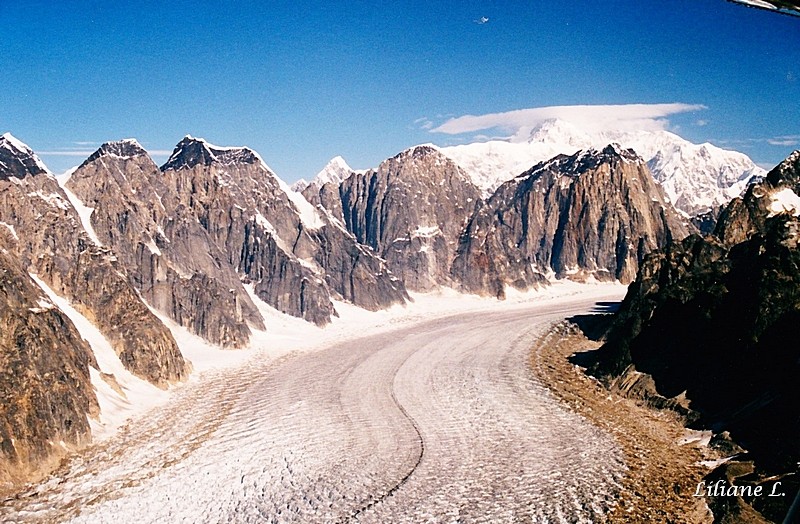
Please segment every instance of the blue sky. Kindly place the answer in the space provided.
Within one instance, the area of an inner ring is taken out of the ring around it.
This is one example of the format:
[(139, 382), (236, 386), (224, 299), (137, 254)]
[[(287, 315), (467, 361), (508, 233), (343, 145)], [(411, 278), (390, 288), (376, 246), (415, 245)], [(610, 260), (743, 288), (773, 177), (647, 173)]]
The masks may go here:
[(102, 142), (135, 136), (160, 162), (186, 133), (222, 145), (249, 145), (286, 181), (313, 176), (332, 156), (341, 155), (355, 168), (371, 167), (408, 146), (425, 142), (447, 145), (471, 140), (478, 132), (455, 134), (434, 132), (450, 119), (549, 106), (644, 104), (682, 104), (705, 107), (667, 115), (670, 129), (695, 142), (706, 141), (745, 152), (760, 164), (775, 164), (800, 145), (800, 19), (747, 8), (721, 0), (671, 0), (583, 2), (528, 1), (378, 2), (128, 2), (0, 2), (0, 68), (0, 133), (8, 131), (30, 145), (56, 173), (78, 164)]

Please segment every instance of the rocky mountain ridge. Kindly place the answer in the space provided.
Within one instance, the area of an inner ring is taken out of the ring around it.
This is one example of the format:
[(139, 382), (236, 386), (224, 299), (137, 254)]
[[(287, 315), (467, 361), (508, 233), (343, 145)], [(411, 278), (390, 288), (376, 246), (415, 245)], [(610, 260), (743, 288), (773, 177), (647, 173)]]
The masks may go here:
[(800, 196), (800, 152), (795, 152), (767, 175), (762, 183), (751, 185), (742, 197), (733, 200), (723, 211), (713, 235), (693, 235), (647, 257), (626, 296), (591, 371), (613, 386), (658, 405), (679, 411), (692, 426), (727, 434), (746, 451), (713, 471), (708, 478), (743, 485), (760, 485), (768, 493), (777, 482), (787, 497), (714, 497), (709, 501), (718, 521), (782, 521), (797, 490), (800, 426), (796, 402), (800, 392), (796, 378), (800, 368), (800, 354), (794, 333), (800, 306)]
[(392, 272), (400, 277), (411, 290), (428, 291), (440, 285), (449, 285), (449, 267), (455, 252), (457, 238), (481, 199), (479, 192), (462, 170), (432, 146), (417, 146), (384, 161), (377, 169), (361, 174), (354, 173), (338, 185), (340, 201), (332, 211), (338, 213), (340, 204), (345, 225), (361, 243), (369, 246), (385, 259)]
[[(345, 300), (371, 310), (406, 301), (405, 286), (370, 249), (359, 244), (349, 232), (287, 188), (251, 149), (218, 147), (187, 136), (160, 169), (134, 139), (106, 143), (67, 176), (56, 179), (29, 148), (8, 134), (0, 139), (0, 242), (2, 270), (11, 277), (1, 281), (7, 301), (2, 317), (8, 328), (0, 346), (0, 356), (14, 377), (7, 382), (0, 445), (0, 482), (13, 482), (42, 471), (67, 450), (90, 441), (88, 418), (99, 416), (95, 392), (108, 387), (94, 380), (109, 381), (125, 402), (125, 394), (112, 375), (99, 368), (93, 353), (98, 350), (81, 339), (71, 322), (50, 300), (35, 298), (50, 293), (67, 302), (84, 321), (97, 327), (124, 367), (135, 376), (162, 388), (186, 378), (192, 365), (183, 358), (172, 335), (154, 311), (224, 349), (248, 346), (251, 329), (268, 329), (254, 302), (256, 296), (281, 311), (323, 326), (336, 312), (332, 300)], [(53, 375), (72, 387), (59, 389), (52, 381)], [(64, 407), (50, 409), (51, 398), (59, 398)], [(36, 328), (38, 335), (28, 336), (21, 330)], [(64, 440), (66, 448), (47, 444)], [(52, 319), (46, 327), (38, 318)], [(31, 317), (42, 310), (54, 313)], [(90, 377), (87, 365), (98, 372)], [(56, 321), (64, 333), (52, 327)]]
[(632, 151), (613, 145), (600, 150), (583, 151), (569, 157), (563, 155), (542, 163), (501, 186), (486, 202), (480, 192), (467, 173), (435, 146), (415, 146), (382, 163), (377, 169), (353, 174), (341, 182), (307, 187), (302, 194), (344, 223), (357, 239), (379, 253), (412, 290), (430, 290), (442, 284), (472, 293), (503, 297), (507, 285), (522, 289), (546, 284), (551, 277), (632, 281), (640, 260), (650, 251), (686, 235), (690, 228), (673, 209), (642, 159)]

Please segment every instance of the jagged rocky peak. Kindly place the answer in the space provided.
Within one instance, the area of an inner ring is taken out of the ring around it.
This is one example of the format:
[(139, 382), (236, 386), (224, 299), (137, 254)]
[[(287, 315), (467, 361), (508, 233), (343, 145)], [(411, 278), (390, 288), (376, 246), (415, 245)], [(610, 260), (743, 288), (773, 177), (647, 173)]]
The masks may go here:
[(330, 297), (343, 298), (368, 309), (377, 309), (405, 301), (405, 290), (392, 274), (383, 270), (382, 261), (356, 243), (355, 239), (339, 226), (328, 224), (327, 217), (277, 177), (256, 153), (246, 148), (222, 148), (188, 136), (179, 143), (169, 161), (162, 168), (164, 180), (206, 231), (211, 241), (225, 254), (227, 261), (253, 289), (259, 298), (280, 311), (322, 325), (327, 324), (336, 312)]
[[(392, 272), (401, 277), (409, 289), (424, 291), (449, 283), (449, 266), (455, 251), (459, 236), (480, 200), (480, 192), (460, 167), (433, 146), (423, 145), (408, 149), (384, 161), (376, 169), (352, 175), (340, 184), (336, 202), (322, 198), (323, 205), (333, 212), (341, 213), (348, 229), (360, 242), (368, 245), (386, 260)], [(333, 204), (342, 208), (336, 210)]]
[(762, 182), (751, 184), (740, 198), (735, 198), (721, 213), (714, 232), (717, 237), (728, 245), (738, 244), (764, 229), (766, 219), (777, 214), (788, 213), (797, 214), (800, 209), (800, 151), (795, 151), (786, 159), (770, 171)]
[(162, 166), (162, 170), (173, 169), (191, 168), (197, 165), (210, 165), (217, 163), (225, 165), (236, 164), (255, 164), (263, 162), (257, 153), (246, 147), (222, 147), (214, 145), (201, 138), (197, 138), (187, 135), (176, 146), (168, 161)]
[(609, 164), (619, 161), (644, 164), (644, 161), (633, 149), (621, 147), (619, 144), (613, 143), (600, 150), (592, 148), (585, 151), (579, 151), (573, 155), (559, 157), (561, 163), (558, 167), (563, 174), (572, 175), (579, 175), (589, 170), (594, 169), (603, 164)]
[(800, 183), (800, 150), (796, 150), (783, 161), (774, 168), (766, 175), (766, 179), (772, 186), (777, 187), (781, 185), (795, 185)]
[(326, 165), (315, 177), (310, 183), (302, 179), (292, 185), (292, 189), (301, 193), (309, 187), (313, 190), (319, 191), (324, 185), (329, 183), (338, 184), (355, 172), (341, 156), (337, 156), (332, 159)]
[(475, 186), (467, 173), (452, 159), (446, 155), (436, 146), (432, 144), (423, 144), (409, 148), (382, 162), (379, 167), (372, 171), (387, 174), (399, 181), (409, 179), (418, 176), (420, 182), (428, 183), (433, 180), (439, 181), (441, 177), (450, 178), (455, 177), (471, 186)]
[(506, 284), (523, 289), (542, 283), (547, 275), (583, 279), (591, 276), (601, 280), (619, 280), (625, 284), (634, 278), (638, 264), (647, 253), (687, 234), (687, 229), (656, 183), (643, 160), (632, 151), (613, 144), (599, 150), (580, 151), (570, 156), (561, 155), (540, 164), (501, 186), (471, 220), (461, 240), (452, 271), (453, 276), (466, 291), (503, 296)]
[(136, 139), (129, 138), (118, 141), (106, 142), (86, 160), (83, 164), (88, 164), (104, 156), (112, 156), (122, 158), (133, 158), (143, 156), (149, 156), (147, 152)]
[(47, 168), (34, 152), (25, 144), (9, 133), (5, 133), (0, 138), (0, 180), (7, 180), (12, 177), (22, 179), (28, 176), (44, 174), (49, 172)]
[(149, 305), (208, 341), (226, 348), (243, 347), (249, 342), (250, 326), (263, 329), (263, 321), (224, 253), (213, 242), (196, 217), (184, 204), (185, 197), (171, 188), (158, 168), (139, 144), (132, 140), (106, 143), (70, 176), (65, 185), (80, 202), (92, 209), (89, 221), (101, 242), (114, 251), (119, 263), (127, 269), (132, 284)]

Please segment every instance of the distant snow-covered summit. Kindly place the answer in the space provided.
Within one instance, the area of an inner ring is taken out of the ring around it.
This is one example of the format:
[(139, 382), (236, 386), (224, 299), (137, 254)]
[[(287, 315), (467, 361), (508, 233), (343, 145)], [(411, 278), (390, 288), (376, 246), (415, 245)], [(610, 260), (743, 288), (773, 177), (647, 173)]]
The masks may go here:
[(330, 182), (337, 184), (341, 182), (355, 172), (341, 156), (336, 156), (328, 162), (328, 164), (309, 182), (303, 179), (296, 181), (291, 187), (294, 191), (301, 192), (308, 187), (312, 186), (317, 189)]
[(676, 208), (690, 215), (702, 213), (739, 195), (753, 177), (761, 177), (766, 173), (748, 157), (740, 152), (725, 150), (708, 143), (694, 144), (668, 131), (620, 130), (587, 130), (560, 119), (552, 119), (544, 122), (531, 130), (529, 134), (515, 137), (441, 148), (442, 152), (457, 162), (488, 196), (502, 183), (513, 178), (536, 164), (560, 154), (572, 154), (582, 149), (601, 149), (612, 143), (632, 149), (646, 161), (648, 166)]

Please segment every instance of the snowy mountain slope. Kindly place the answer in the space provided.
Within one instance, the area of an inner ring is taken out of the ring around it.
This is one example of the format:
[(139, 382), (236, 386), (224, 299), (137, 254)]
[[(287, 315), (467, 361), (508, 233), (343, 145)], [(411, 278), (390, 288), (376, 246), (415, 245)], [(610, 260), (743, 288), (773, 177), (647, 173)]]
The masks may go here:
[(292, 184), (291, 189), (297, 192), (301, 192), (309, 186), (314, 186), (317, 190), (327, 183), (332, 182), (338, 184), (355, 172), (346, 162), (341, 156), (336, 156), (328, 162), (328, 164), (309, 182), (304, 179), (301, 179)]
[(617, 143), (626, 148), (632, 148), (646, 161), (655, 178), (662, 186), (670, 199), (678, 209), (690, 215), (702, 213), (739, 195), (751, 178), (763, 176), (766, 172), (757, 166), (744, 154), (719, 148), (708, 143), (697, 145), (667, 131), (622, 131), (616, 130), (590, 131), (579, 128), (566, 121), (556, 119), (545, 122), (533, 129), (528, 136), (519, 135), (508, 140), (496, 140), (441, 148), (442, 152), (453, 159), (470, 174), (474, 182), (489, 196), (503, 182), (516, 176), (537, 163), (547, 160), (558, 154), (572, 154), (581, 149), (601, 149), (611, 143)]

